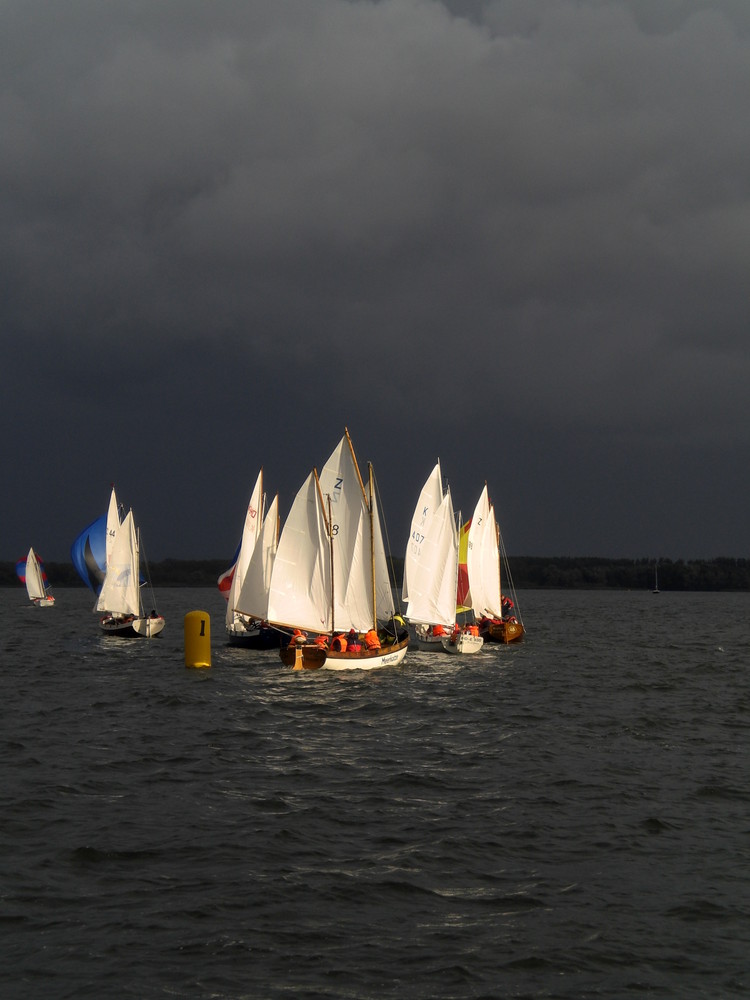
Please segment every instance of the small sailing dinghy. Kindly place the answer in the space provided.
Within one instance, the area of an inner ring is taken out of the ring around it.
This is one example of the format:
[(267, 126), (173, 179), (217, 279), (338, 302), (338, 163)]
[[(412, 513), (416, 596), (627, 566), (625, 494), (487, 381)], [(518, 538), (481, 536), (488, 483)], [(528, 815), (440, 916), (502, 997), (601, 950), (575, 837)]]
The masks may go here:
[[(260, 587), (260, 592), (266, 591), (278, 539), (278, 498), (274, 499), (269, 510), (265, 512), (265, 496), (263, 492), (263, 471), (261, 468), (247, 508), (242, 534), (233, 565), (219, 577), (218, 586), (227, 601), (225, 627), (230, 645), (262, 650), (280, 647), (283, 632), (270, 626), (262, 618), (239, 611), (240, 597), (250, 572), (254, 577), (254, 586)], [(257, 608), (267, 603), (267, 598), (251, 595), (248, 587), (245, 600)]]
[(55, 605), (55, 598), (49, 591), (49, 584), (42, 560), (35, 553), (33, 547), (31, 547), (26, 558), (19, 560), (16, 565), (17, 574), (21, 582), (25, 584), (29, 599), (36, 607), (47, 607)]
[[(517, 599), (510, 574), (506, 554), (492, 504), (485, 484), (470, 521), (462, 530), (467, 539), (465, 568), (462, 578), (469, 593), (459, 593), (459, 600), (470, 605), (479, 624), (479, 632), (486, 641), (509, 643), (522, 639), (525, 631), (517, 606)], [(501, 592), (501, 563), (504, 568), (511, 597)]]
[[(267, 618), (271, 622), (299, 633), (279, 651), (283, 663), (295, 669), (369, 669), (398, 665), (405, 656), (409, 642), (408, 631), (396, 615), (391, 583), (375, 496), (372, 465), (369, 469), (368, 490), (364, 486), (347, 429), (319, 475), (314, 468), (300, 488), (281, 532), (270, 581)], [(316, 634), (316, 640), (308, 640), (302, 630)]]
[(99, 623), (105, 634), (126, 637), (137, 636), (151, 638), (159, 635), (165, 625), (165, 619), (154, 608), (147, 616), (144, 611), (139, 573), (140, 561), (140, 544), (131, 509), (121, 523), (117, 525), (107, 563), (105, 578), (95, 606), (96, 612), (105, 612)]
[(451, 653), (474, 653), (482, 648), (483, 640), (474, 626), (461, 627), (457, 622), (457, 601), (459, 540), (450, 489), (444, 491), (439, 460), (424, 484), (413, 514), (409, 539), (405, 553), (402, 598), (406, 603), (405, 618), (414, 626), (416, 647), (423, 651), (445, 651)]

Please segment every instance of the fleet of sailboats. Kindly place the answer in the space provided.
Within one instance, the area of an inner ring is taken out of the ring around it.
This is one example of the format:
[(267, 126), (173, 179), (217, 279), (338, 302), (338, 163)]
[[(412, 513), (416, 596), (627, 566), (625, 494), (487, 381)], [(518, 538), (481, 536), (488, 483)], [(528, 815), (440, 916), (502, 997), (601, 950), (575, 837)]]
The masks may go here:
[[(267, 507), (261, 467), (246, 510), (240, 541), (232, 565), (217, 581), (226, 601), (225, 628), (229, 644), (258, 649), (279, 648), (281, 662), (295, 669), (370, 669), (401, 664), (410, 645), (425, 650), (467, 654), (480, 651), (486, 641), (511, 642), (524, 636), (501, 537), (486, 484), (469, 521), (462, 525), (438, 460), (423, 485), (414, 509), (404, 560), (402, 593), (397, 602), (395, 581), (389, 568), (372, 464), (363, 478), (347, 428), (320, 471), (313, 467), (298, 490), (282, 528), (277, 495)], [(148, 606), (143, 598), (148, 569), (132, 510), (124, 513), (112, 486), (107, 512), (87, 525), (71, 546), (71, 559), (83, 582), (95, 593), (101, 629), (108, 635), (154, 637), (164, 629), (165, 619), (157, 612), (152, 588)], [(54, 604), (40, 559), (31, 547), (25, 560), (19, 560), (18, 573), (35, 605)]]

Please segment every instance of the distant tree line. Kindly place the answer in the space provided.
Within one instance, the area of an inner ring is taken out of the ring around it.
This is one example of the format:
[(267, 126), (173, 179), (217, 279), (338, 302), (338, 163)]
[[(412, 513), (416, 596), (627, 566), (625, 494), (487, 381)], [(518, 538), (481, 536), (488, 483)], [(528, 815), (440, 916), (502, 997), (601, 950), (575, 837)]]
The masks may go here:
[[(750, 591), (750, 559), (718, 558), (710, 560), (684, 560), (614, 559), (583, 557), (510, 557), (509, 563), (514, 585), (520, 589), (653, 589), (657, 564), (659, 589), (675, 591)], [(155, 587), (216, 587), (218, 576), (227, 569), (227, 560), (185, 560), (167, 559), (150, 567), (151, 581)], [(83, 586), (72, 563), (46, 563), (47, 574), (53, 587)], [(0, 563), (0, 586), (19, 586), (14, 562)], [(403, 570), (403, 559), (394, 557), (392, 563), (396, 582), (400, 586)]]

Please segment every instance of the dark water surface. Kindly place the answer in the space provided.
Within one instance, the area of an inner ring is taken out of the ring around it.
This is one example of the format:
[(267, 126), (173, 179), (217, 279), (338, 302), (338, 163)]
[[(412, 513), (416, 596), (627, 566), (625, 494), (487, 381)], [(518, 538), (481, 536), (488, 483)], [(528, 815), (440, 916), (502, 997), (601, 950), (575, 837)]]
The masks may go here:
[[(529, 637), (519, 647), (494, 647), (468, 658), (410, 652), (401, 667), (371, 672), (293, 674), (275, 656), (231, 649), (224, 644), (222, 599), (213, 591), (165, 590), (158, 595), (168, 628), (154, 641), (100, 637), (88, 591), (58, 589), (55, 609), (30, 608), (21, 589), (0, 590), (2, 669), (0, 796), (0, 995), (4, 998), (481, 998), (749, 997), (750, 984), (750, 595), (530, 592), (520, 595)], [(188, 671), (183, 662), (183, 615), (196, 608), (212, 613), (213, 667)]]

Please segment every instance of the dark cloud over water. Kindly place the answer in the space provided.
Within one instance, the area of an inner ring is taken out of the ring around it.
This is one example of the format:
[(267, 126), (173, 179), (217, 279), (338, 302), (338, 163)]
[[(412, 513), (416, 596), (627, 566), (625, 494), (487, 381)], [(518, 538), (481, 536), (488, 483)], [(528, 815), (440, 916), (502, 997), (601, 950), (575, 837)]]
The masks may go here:
[(655, 0), (440, 2), (436, 0), (213, 2), (20, 2), (0, 2), (0, 327), (3, 347), (2, 558), (15, 558), (33, 544), (49, 559), (64, 558), (76, 530), (104, 509), (111, 480), (134, 507), (152, 558), (231, 555), (259, 464), (285, 512), (311, 465), (324, 460), (348, 424), (361, 460), (374, 461), (394, 549), (401, 550), (418, 489), (439, 455), (457, 503), (468, 513), (487, 479), (511, 553), (694, 557), (748, 554), (749, 378), (750, 142), (745, 105), (750, 86), (750, 6), (743, 0)]

